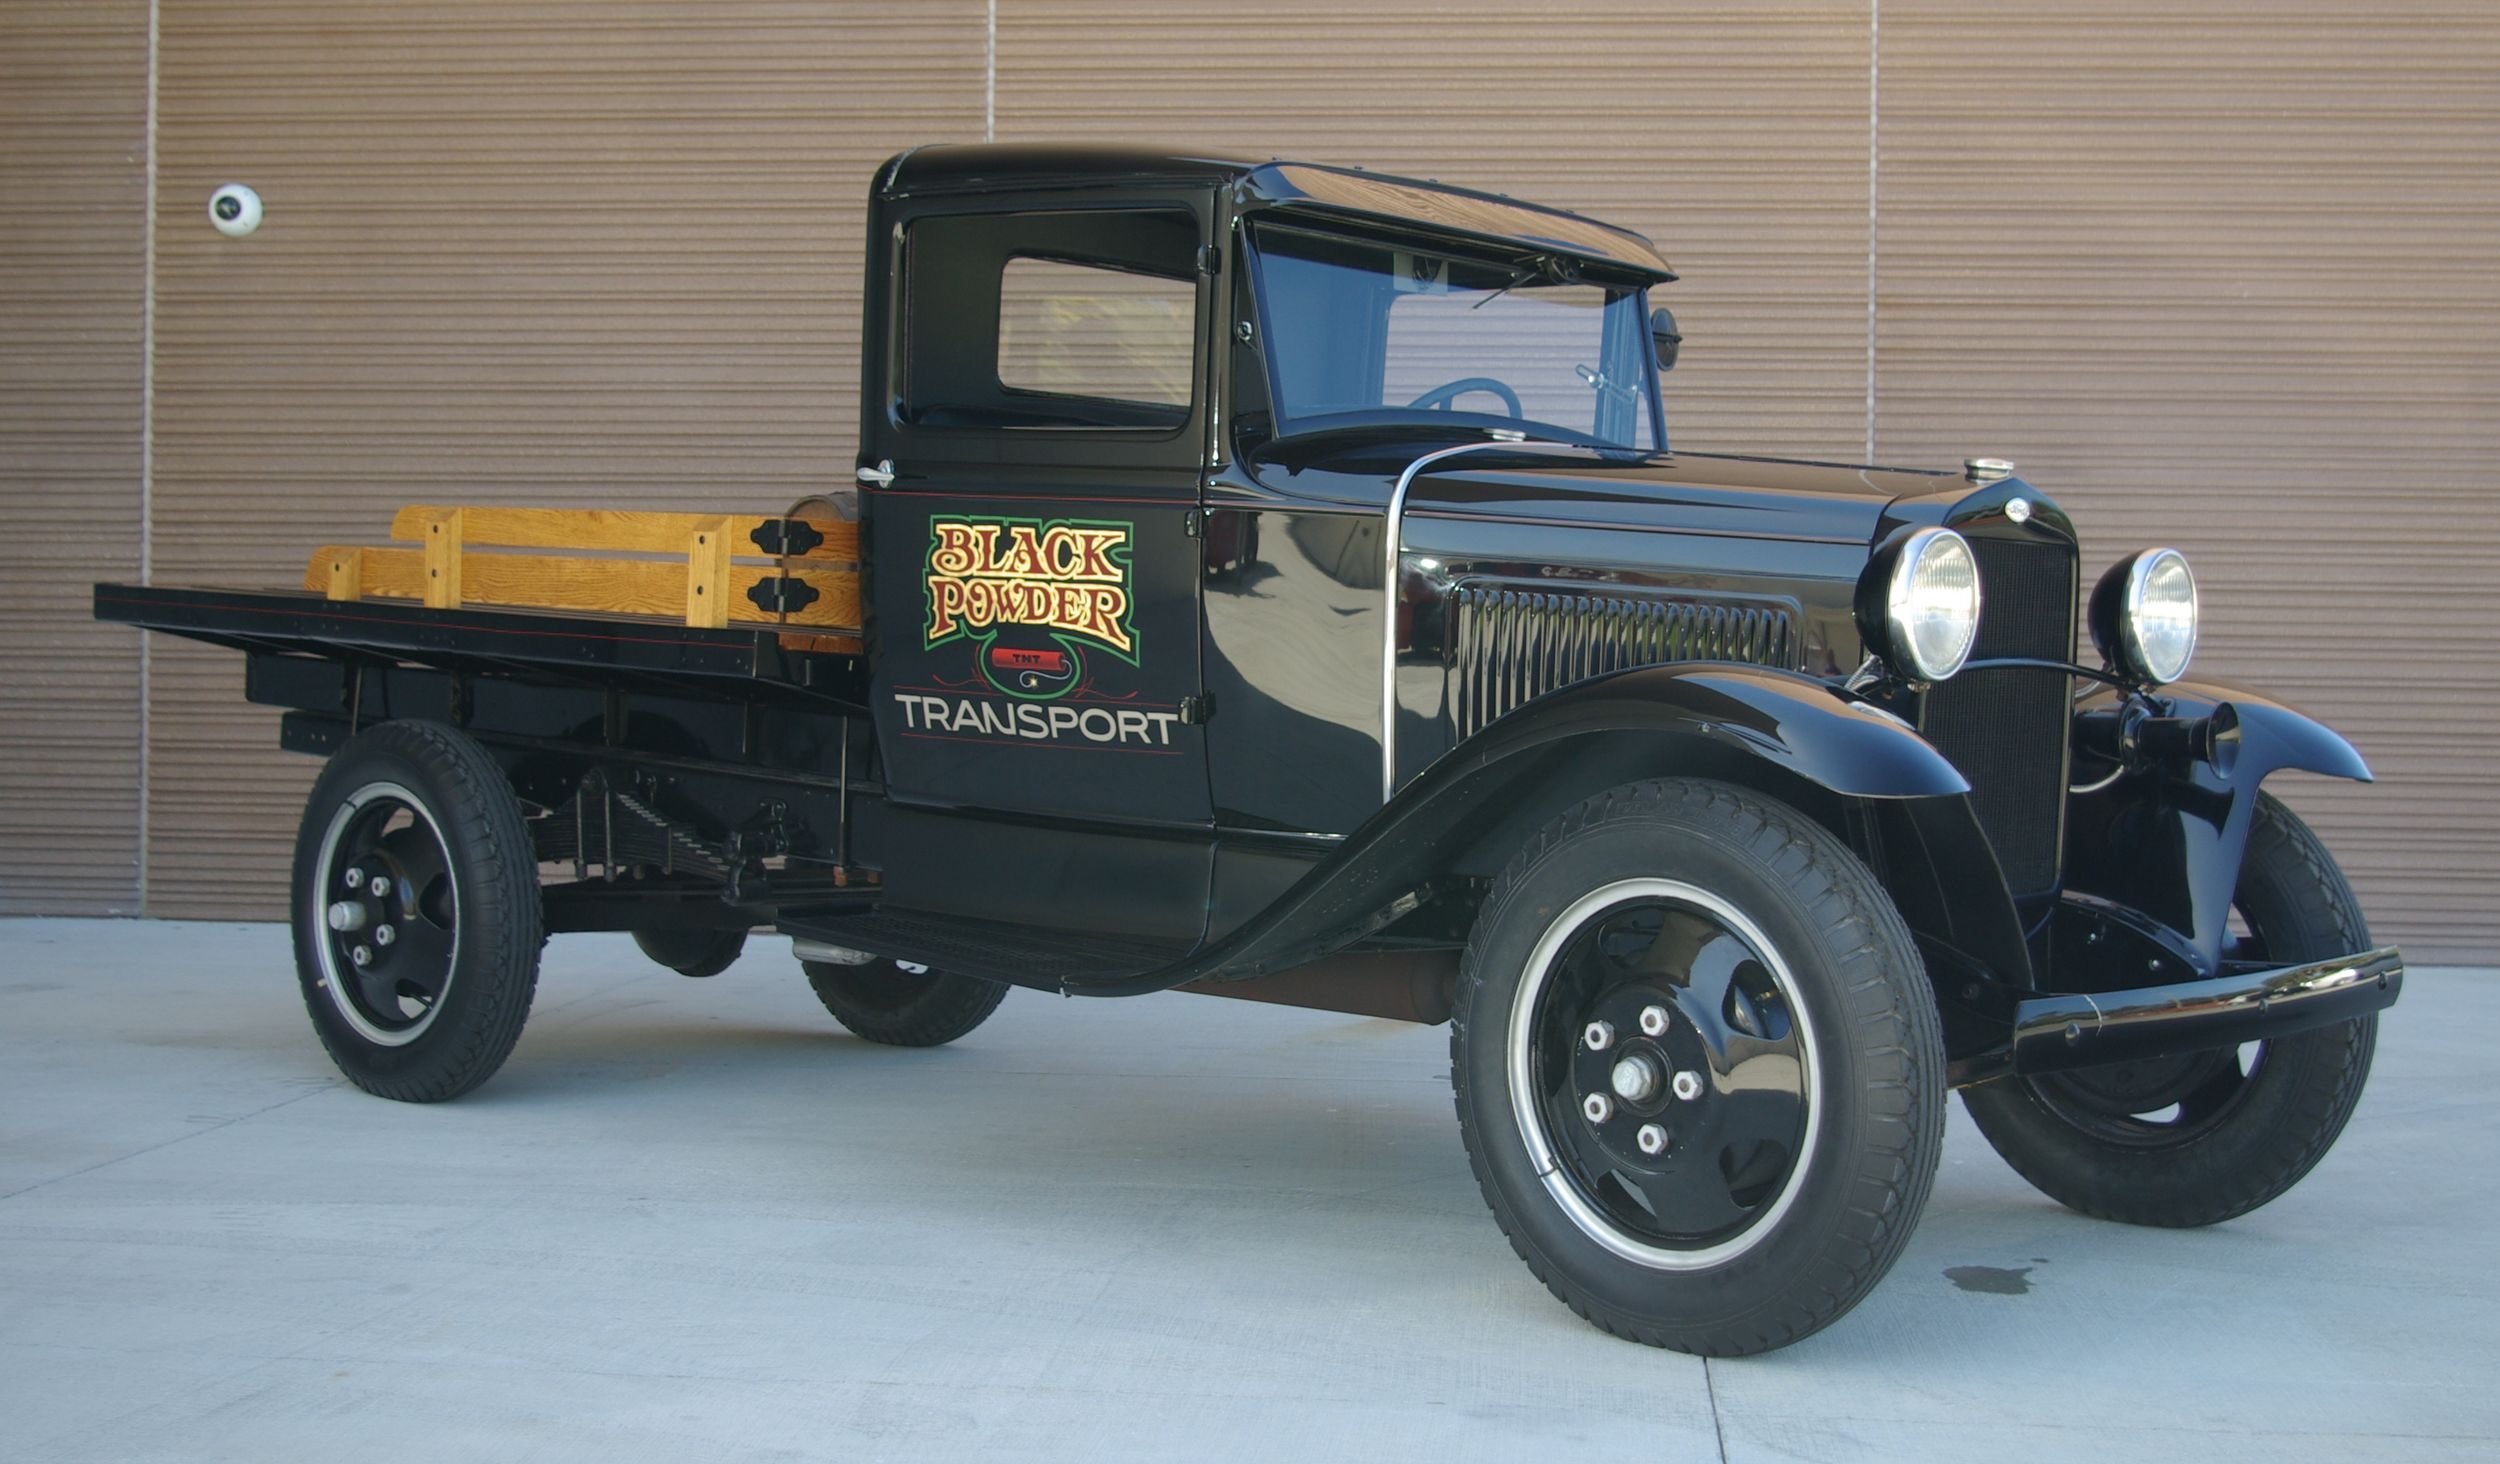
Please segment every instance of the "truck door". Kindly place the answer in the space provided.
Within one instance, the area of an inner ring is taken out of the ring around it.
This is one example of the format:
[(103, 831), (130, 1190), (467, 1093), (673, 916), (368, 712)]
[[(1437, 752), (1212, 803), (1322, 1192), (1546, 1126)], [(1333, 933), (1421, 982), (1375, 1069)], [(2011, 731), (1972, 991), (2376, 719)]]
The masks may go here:
[(1206, 435), (1205, 342), (1212, 305), (1199, 265), (1212, 193), (1080, 208), (1050, 197), (910, 200), (887, 208), (880, 240), (888, 251), (884, 362), (871, 347), (868, 420), (863, 431), (876, 716), (889, 804), (990, 822), (981, 847), (1005, 851), (1037, 817), (1100, 823), (1092, 841), (1063, 825), (1033, 847), (1054, 868), (1040, 912), (1097, 929), (1069, 888), (1097, 853), (1115, 913), (1169, 903), (1155, 934), (1193, 934), (1202, 927), (1212, 819), (1202, 719), (1199, 499)]

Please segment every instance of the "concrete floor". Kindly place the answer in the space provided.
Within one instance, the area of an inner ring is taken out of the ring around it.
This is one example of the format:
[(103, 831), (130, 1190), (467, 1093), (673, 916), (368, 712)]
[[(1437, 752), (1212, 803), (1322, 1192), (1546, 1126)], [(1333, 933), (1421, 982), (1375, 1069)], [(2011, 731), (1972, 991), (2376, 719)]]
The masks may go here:
[(1479, 1201), (1451, 1116), (1444, 1032), (1188, 996), (1082, 1003), (1017, 992), (985, 1028), (949, 1050), (901, 1053), (852, 1040), (823, 1015), (779, 941), (707, 983), (658, 972), (619, 937), (556, 940), (529, 1031), (500, 1077), (466, 1101), (424, 1109), (371, 1099), (338, 1080), (306, 1027), (279, 928), (114, 922), (0, 921), (0, 1458), (37, 1460), (552, 1459), (1542, 1459), (1745, 1460), (2476, 1459), (2500, 1453), (2500, 1090), (2483, 1039), (2500, 1026), (2500, 974), (2418, 971), (2385, 1028), (2375, 1082), (2343, 1144), (2299, 1190), (2253, 1217), (2203, 1233), (2139, 1231), (2078, 1218), (2036, 1197), (1987, 1150), (1957, 1109), (1936, 1197), (1905, 1260), (1854, 1315), (1805, 1344), (1758, 1360), (1704, 1363), (1608, 1339), (1555, 1304), (1511, 1254)]

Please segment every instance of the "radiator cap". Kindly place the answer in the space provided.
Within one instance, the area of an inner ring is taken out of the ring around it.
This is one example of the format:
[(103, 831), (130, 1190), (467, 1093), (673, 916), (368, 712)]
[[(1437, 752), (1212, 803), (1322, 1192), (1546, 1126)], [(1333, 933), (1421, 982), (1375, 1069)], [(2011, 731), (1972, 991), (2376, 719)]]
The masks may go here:
[(2010, 460), (1984, 457), (1975, 457), (1964, 460), (1964, 474), (1969, 481), (1979, 484), (1992, 483), (2012, 476), (2015, 470), (2014, 465)]

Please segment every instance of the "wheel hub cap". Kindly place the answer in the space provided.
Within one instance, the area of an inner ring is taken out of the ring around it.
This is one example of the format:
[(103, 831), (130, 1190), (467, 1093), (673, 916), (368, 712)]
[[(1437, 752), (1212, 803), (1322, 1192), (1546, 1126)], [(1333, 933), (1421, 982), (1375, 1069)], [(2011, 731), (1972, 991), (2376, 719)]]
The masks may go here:
[[(339, 1014), (361, 1037), (382, 1046), (411, 1043), (428, 1028), (449, 985), (457, 953), (457, 900), (445, 846), (430, 810), (414, 792), (395, 783), (373, 783), (343, 798), (325, 833), (308, 918), (325, 989)], [(344, 898), (324, 900), (326, 891), (344, 891)]]
[[(1787, 1211), (1808, 1164), (1820, 1120), (1812, 1100), (1813, 1040), (1792, 975), (1756, 925), (1727, 902), (1694, 887), (1664, 880), (1631, 880), (1594, 890), (1560, 915), (1532, 954), (1511, 1018), (1513, 1107), (1549, 1192), (1584, 1231), (1619, 1255), (1661, 1269), (1695, 1269), (1749, 1249)], [(1583, 1034), (1603, 1027), (1620, 1036), (1601, 1050), (1590, 1047)]]

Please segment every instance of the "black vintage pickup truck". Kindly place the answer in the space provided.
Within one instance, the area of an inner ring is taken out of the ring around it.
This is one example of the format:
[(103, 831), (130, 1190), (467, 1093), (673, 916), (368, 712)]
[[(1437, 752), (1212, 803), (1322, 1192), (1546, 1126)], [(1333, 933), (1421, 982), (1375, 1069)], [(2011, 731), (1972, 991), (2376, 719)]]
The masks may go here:
[[(386, 1098), (441, 1101), (484, 1082), (515, 1046), (548, 931), (629, 930), (664, 965), (711, 975), (758, 929), (789, 937), (831, 1014), (869, 1040), (928, 1046), (971, 1032), (1014, 985), (1102, 998), (1184, 989), (1450, 1025), (1457, 1116), (1487, 1202), (1530, 1269), (1598, 1326), (1640, 1341), (1718, 1356), (1780, 1347), (1846, 1313), (1899, 1256), (1932, 1187), (1951, 1087), (2009, 1163), (2065, 1205), (2134, 1224), (2208, 1225), (2275, 1199), (2318, 1162), (2351, 1115), (2401, 976), (2321, 842), (2261, 786), (2281, 769), (2368, 779), (2345, 740), (2264, 693), (2191, 678), (2199, 605), (2187, 561), (2167, 548), (2111, 556), (2087, 591), (2076, 527), (2052, 499), (1987, 458), (1947, 471), (1811, 463), (1672, 448), (1659, 385), (1681, 338), (1651, 295), (1676, 277), (1642, 236), (1512, 198), (1336, 167), (1125, 150), (962, 145), (897, 156), (871, 186), (857, 482), (790, 514), (754, 518), (410, 508), (404, 550), (322, 550), (302, 591), (98, 586), (98, 616), (242, 650), (250, 699), (281, 708), (284, 745), (329, 758), (302, 820), (290, 910), (313, 1027), (348, 1077)], [(535, 593), (625, 570), (558, 570), (468, 545), (562, 546), (567, 531), (591, 549), (671, 548), (626, 595)]]

